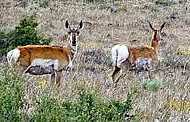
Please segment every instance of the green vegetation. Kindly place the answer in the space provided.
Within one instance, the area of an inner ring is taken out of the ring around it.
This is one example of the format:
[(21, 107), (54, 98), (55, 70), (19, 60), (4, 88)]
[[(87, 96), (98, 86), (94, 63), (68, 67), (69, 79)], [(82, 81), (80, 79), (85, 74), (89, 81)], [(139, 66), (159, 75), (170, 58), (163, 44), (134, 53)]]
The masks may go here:
[(18, 46), (32, 44), (48, 44), (52, 41), (49, 39), (47, 39), (42, 36), (39, 35), (36, 28), (37, 28), (38, 24), (34, 16), (29, 16), (31, 17), (27, 17), (22, 20), (21, 20), (19, 25), (14, 28), (16, 29), (8, 33), (2, 32), (0, 32), (0, 56), (4, 55), (5, 54), (10, 50)]
[(40, 0), (39, 6), (43, 8), (47, 8), (49, 3), (49, 0), (42, 0), (41, 2)]
[(133, 109), (132, 108), (133, 93), (129, 94), (125, 101), (121, 102), (112, 100), (108, 101), (98, 96), (97, 94), (87, 90), (80, 89), (77, 96), (78, 96), (76, 100), (64, 100), (58, 96), (54, 93), (51, 95), (47, 95), (47, 90), (35, 99), (37, 100), (33, 100), (34, 106), (33, 105), (34, 110), (30, 114), (30, 116), (26, 115), (23, 110), (24, 100), (24, 80), (15, 73), (17, 72), (12, 71), (4, 66), (1, 66), (0, 75), (0, 121), (23, 121), (26, 117), (33, 121), (39, 121), (43, 122), (48, 121), (77, 121), (81, 122), (100, 121), (123, 121), (125, 117), (126, 113)]
[(16, 72), (11, 72), (8, 68), (2, 67), (0, 69), (0, 121), (20, 121), (21, 119), (21, 115), (22, 115), (21, 111), (23, 103), (23, 95), (24, 97), (23, 90), (23, 80), (22, 78), (17, 76)]
[(46, 121), (50, 120), (55, 121), (77, 121), (81, 122), (100, 121), (123, 121), (124, 117), (124, 114), (132, 109), (132, 94), (129, 94), (127, 100), (123, 102), (115, 101), (105, 101), (97, 97), (96, 94), (90, 92), (83, 89), (81, 89), (79, 93), (79, 98), (75, 101), (64, 101), (48, 96), (44, 96), (39, 99), (38, 102), (39, 103), (36, 110), (33, 115), (33, 120), (40, 121)]
[(160, 88), (161, 82), (162, 81), (156, 80), (146, 80), (144, 84), (144, 88), (150, 91), (156, 91)]
[(156, 0), (155, 3), (157, 5), (167, 6), (171, 6), (171, 5), (175, 4), (175, 2), (171, 0)]
[(33, 2), (40, 5), (39, 6), (39, 7), (46, 8), (48, 7), (49, 1), (50, 0), (34, 0)]
[(97, 3), (102, 3), (106, 1), (104, 0), (83, 0), (84, 3), (92, 3), (96, 4)]

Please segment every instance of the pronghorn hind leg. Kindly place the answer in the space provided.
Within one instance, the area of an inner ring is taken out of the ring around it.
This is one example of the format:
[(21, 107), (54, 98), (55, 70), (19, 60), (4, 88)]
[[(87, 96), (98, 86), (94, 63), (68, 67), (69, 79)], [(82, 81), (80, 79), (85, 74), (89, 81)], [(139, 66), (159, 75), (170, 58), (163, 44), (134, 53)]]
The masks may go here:
[(152, 80), (152, 74), (150, 70), (147, 71), (149, 80)]
[[(117, 84), (117, 83), (122, 76), (123, 71), (121, 70), (123, 69), (121, 69), (119, 74), (114, 83), (115, 83), (115, 88)], [(125, 75), (127, 74), (123, 75), (123, 77), (127, 76)]]
[(115, 65), (114, 70), (111, 76), (112, 80), (115, 81), (115, 75), (122, 69), (120, 68), (116, 66)]

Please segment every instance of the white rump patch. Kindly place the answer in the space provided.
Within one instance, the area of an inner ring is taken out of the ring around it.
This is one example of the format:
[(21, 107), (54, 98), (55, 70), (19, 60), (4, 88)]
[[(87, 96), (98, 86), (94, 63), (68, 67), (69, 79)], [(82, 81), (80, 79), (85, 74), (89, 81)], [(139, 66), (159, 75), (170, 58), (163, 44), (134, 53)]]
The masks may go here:
[(20, 50), (17, 48), (16, 48), (12, 50), (7, 53), (7, 60), (9, 64), (10, 65), (11, 65), (15, 64), (18, 60), (18, 59), (20, 56)]
[(129, 56), (129, 54), (128, 47), (124, 45), (116, 45), (114, 46), (113, 46), (111, 51), (112, 55), (112, 62), (114, 66), (116, 66), (120, 67), (121, 64), (125, 61), (126, 61)]

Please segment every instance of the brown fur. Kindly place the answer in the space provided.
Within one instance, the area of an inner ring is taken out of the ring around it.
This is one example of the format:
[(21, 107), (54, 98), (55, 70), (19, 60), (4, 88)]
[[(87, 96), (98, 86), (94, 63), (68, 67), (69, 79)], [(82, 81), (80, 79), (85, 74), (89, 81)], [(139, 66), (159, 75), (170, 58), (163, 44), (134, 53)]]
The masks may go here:
[[(58, 66), (58, 68), (52, 70), (54, 71), (50, 72), (48, 70), (48, 73), (51, 73), (51, 82), (57, 81), (56, 82), (56, 83), (59, 87), (62, 75), (62, 71), (64, 68), (65, 67), (67, 71), (72, 68), (72, 63), (75, 58), (74, 57), (77, 52), (77, 38), (79, 35), (79, 30), (83, 28), (83, 23), (81, 19), (79, 26), (76, 28), (71, 28), (69, 23), (68, 20), (66, 20), (65, 25), (66, 28), (68, 33), (68, 37), (69, 45), (66, 47), (57, 46), (43, 45), (32, 45), (20, 46), (16, 48), (21, 52), (18, 58), (18, 60), (14, 59), (14, 61), (17, 60), (16, 64), (17, 63), (21, 71), (24, 71), (24, 73), (28, 73), (37, 75), (38, 74), (48, 74), (45, 71), (36, 73), (34, 72), (29, 72), (30, 68), (35, 68), (30, 64), (36, 59), (55, 60), (58, 60), (58, 62), (56, 61), (55, 66), (59, 65)], [(15, 52), (10, 52), (8, 56), (8, 57), (10, 63), (12, 59), (11, 55), (15, 58), (17, 58), (17, 50), (15, 56), (14, 55), (10, 53), (14, 53)], [(54, 64), (50, 66), (54, 67)], [(39, 66), (34, 66), (37, 67)], [(43, 66), (42, 69), (44, 68)]]
[(71, 50), (69, 48), (65, 47), (56, 46), (42, 45), (29, 45), (25, 46), (21, 46), (17, 48), (20, 50), (20, 56), (18, 60), (18, 63), (22, 66), (29, 66), (33, 60), (37, 58), (46, 59), (58, 59), (59, 61), (59, 62), (63, 63), (68, 64), (69, 60), (69, 55), (71, 55)]
[(134, 63), (137, 59), (141, 57), (142, 58), (149, 58), (153, 60), (157, 60), (157, 52), (158, 54), (157, 50), (159, 46), (159, 39), (155, 36), (157, 35), (157, 31), (156, 30), (153, 34), (150, 48), (149, 46), (135, 47), (129, 48), (129, 61), (131, 64), (135, 64)]
[(154, 60), (156, 60), (157, 59), (156, 50), (152, 49), (154, 48), (148, 47), (136, 47), (132, 48), (129, 48), (129, 60), (132, 65), (137, 59), (141, 57), (142, 58), (150, 58)]
[(148, 58), (154, 60), (152, 61), (157, 61), (158, 59), (157, 55), (158, 53), (159, 44), (160, 38), (158, 34), (159, 30), (160, 31), (160, 33), (163, 28), (165, 24), (165, 23), (162, 24), (160, 29), (158, 30), (154, 29), (149, 21), (150, 28), (153, 30), (153, 33), (150, 47), (146, 46), (141, 47), (137, 47), (129, 48), (129, 61), (131, 64), (135, 64), (133, 63), (139, 58)]
[[(151, 39), (151, 44), (150, 46), (134, 47), (129, 47), (129, 55), (128, 60), (132, 67), (132, 65), (136, 62), (138, 58), (145, 58), (152, 59), (153, 62), (157, 62), (158, 61), (158, 57), (157, 57), (159, 45), (160, 38), (158, 34), (159, 31), (160, 33), (163, 28), (165, 24), (165, 23), (162, 24), (160, 29), (158, 30), (154, 29), (149, 21), (150, 28), (153, 30), (152, 41)], [(122, 68), (120, 68), (116, 66), (115, 68), (114, 66), (114, 70), (111, 76), (113, 80), (114, 81), (118, 82), (121, 76), (122, 72)], [(116, 79), (115, 76), (118, 72), (119, 73), (120, 71), (120, 74)]]

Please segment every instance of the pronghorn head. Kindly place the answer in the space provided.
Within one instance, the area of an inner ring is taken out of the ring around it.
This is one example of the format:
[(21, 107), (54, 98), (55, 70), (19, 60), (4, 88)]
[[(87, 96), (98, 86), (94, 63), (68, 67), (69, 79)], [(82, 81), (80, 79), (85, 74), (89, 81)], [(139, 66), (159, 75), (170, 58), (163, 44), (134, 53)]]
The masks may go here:
[(161, 38), (161, 34), (162, 30), (164, 27), (166, 23), (163, 23), (160, 28), (159, 30), (154, 28), (153, 28), (152, 24), (148, 21), (150, 27), (153, 31), (153, 35), (152, 40), (153, 41), (159, 42)]
[(80, 22), (78, 26), (76, 27), (71, 27), (68, 21), (69, 20), (66, 20), (65, 25), (66, 28), (68, 33), (68, 39), (71, 47), (77, 47), (78, 45), (78, 36), (79, 38), (80, 31), (83, 27), (83, 24), (82, 19)]

